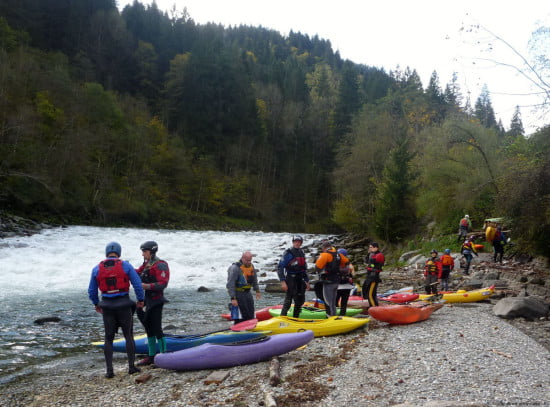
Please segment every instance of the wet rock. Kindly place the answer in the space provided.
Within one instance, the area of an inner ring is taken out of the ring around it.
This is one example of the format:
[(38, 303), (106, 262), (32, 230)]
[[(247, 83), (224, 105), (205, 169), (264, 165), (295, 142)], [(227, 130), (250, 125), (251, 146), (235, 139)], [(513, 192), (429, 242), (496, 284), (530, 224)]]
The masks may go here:
[(550, 310), (550, 305), (540, 297), (531, 296), (529, 297), (510, 297), (500, 300), (493, 308), (494, 314), (502, 318), (512, 318), (523, 317), (530, 320), (547, 316)]
[(39, 318), (34, 321), (34, 323), (38, 325), (42, 325), (45, 323), (51, 322), (56, 323), (61, 322), (62, 320), (61, 318), (53, 316), (49, 316), (51, 317), (45, 317)]

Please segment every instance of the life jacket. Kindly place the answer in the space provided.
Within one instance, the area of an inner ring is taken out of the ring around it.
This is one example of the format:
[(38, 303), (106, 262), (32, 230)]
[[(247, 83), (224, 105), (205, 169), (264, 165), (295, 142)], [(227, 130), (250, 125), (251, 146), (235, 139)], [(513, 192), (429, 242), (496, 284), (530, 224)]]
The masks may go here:
[(372, 272), (381, 272), (382, 270), (382, 266), (383, 266), (385, 262), (385, 258), (383, 254), (379, 252), (377, 252), (373, 254), (370, 254), (367, 260), (367, 271)]
[(100, 291), (104, 294), (108, 294), (125, 293), (129, 292), (130, 284), (129, 276), (125, 273), (122, 260), (115, 258), (109, 258), (99, 263), (99, 270), (96, 278), (97, 280)]
[(305, 271), (306, 269), (306, 260), (304, 252), (300, 249), (291, 248), (286, 251), (293, 256), (292, 260), (287, 264), (286, 268), (289, 272), (293, 274)]
[(454, 265), (454, 260), (452, 257), (452, 256), (446, 254), (444, 255), (443, 255), (441, 259), (443, 267), (444, 266), (450, 266)]
[(469, 241), (467, 241), (463, 243), (462, 248), (462, 252), (469, 252), (476, 253), (475, 246)]
[(432, 275), (437, 275), (438, 273), (438, 269), (436, 261), (437, 261), (437, 257), (435, 258), (431, 258), (426, 261), (426, 263), (425, 270), (427, 274)]
[(246, 266), (241, 262), (240, 262), (234, 264), (238, 265), (242, 272), (238, 279), (236, 283), (236, 288), (238, 291), (242, 291), (246, 290), (251, 289), (254, 279), (254, 266), (251, 264), (250, 266)]
[(340, 265), (341, 259), (339, 253), (335, 251), (327, 251), (326, 253), (332, 255), (332, 260), (326, 263), (323, 271), (321, 274), (321, 278), (324, 280), (336, 282), (339, 278), (340, 269)]
[(158, 282), (156, 277), (151, 271), (158, 263), (163, 262), (165, 261), (158, 259), (151, 264), (147, 264), (143, 269), (140, 274), (141, 281), (144, 283), (148, 284), (152, 284)]
[(467, 219), (466, 218), (462, 218), (460, 222), (460, 226), (465, 228), (469, 227), (469, 223)]

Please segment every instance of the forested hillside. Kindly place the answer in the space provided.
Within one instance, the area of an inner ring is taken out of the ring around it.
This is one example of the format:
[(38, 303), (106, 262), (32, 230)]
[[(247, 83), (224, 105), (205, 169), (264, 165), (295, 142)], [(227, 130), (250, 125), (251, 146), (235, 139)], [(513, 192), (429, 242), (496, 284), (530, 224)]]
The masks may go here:
[(488, 89), (474, 104), (464, 97), (454, 77), (442, 88), (436, 70), (425, 87), (413, 67), (389, 72), (342, 59), (327, 40), (292, 32), (287, 36), (261, 27), (228, 27), (196, 24), (187, 12), (169, 14), (137, 2), (119, 12), (115, 0), (3, 0), (0, 4), (0, 208), (28, 215), (99, 224), (169, 225), (191, 227), (222, 227), (227, 224), (268, 229), (320, 232), (346, 230), (368, 234), (394, 243), (426, 231), (429, 223), (434, 233), (454, 233), (457, 220), (466, 212), (480, 224), (485, 217), (504, 216), (513, 220), (515, 233), (534, 250), (547, 252), (550, 245), (550, 128), (546, 126), (534, 135), (524, 135), (519, 107), (507, 130), (494, 114)]

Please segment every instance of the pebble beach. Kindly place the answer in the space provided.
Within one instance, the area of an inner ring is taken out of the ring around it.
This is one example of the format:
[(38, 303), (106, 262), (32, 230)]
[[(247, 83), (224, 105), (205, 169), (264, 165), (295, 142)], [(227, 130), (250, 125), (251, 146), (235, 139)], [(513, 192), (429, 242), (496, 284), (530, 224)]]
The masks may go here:
[(99, 350), (89, 353), (89, 363), (86, 367), (60, 366), (38, 374), (34, 374), (3, 385), (0, 406), (208, 406), (372, 406), (376, 407), (397, 406), (403, 407), (422, 406), (550, 406), (550, 351), (507, 321), (493, 315), (491, 302), (466, 304), (448, 304), (434, 313), (428, 320), (410, 325), (390, 325), (372, 320), (364, 328), (345, 335), (315, 338), (305, 347), (279, 356), (281, 383), (275, 386), (270, 384), (270, 361), (223, 370), (227, 377), (223, 380), (207, 383), (212, 370), (182, 372), (146, 367), (138, 375), (128, 375), (125, 357), (119, 354), (115, 360), (115, 378), (104, 379), (103, 353)]

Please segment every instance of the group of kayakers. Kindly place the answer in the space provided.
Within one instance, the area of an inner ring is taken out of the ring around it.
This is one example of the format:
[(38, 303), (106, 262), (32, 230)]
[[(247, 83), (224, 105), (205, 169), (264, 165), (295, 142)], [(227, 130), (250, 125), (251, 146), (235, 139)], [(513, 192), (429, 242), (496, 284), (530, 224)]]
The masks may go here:
[[(162, 327), (162, 315), (163, 305), (168, 301), (164, 296), (164, 290), (168, 285), (170, 274), (168, 263), (157, 257), (158, 245), (155, 241), (146, 241), (140, 247), (144, 261), (137, 270), (128, 262), (120, 259), (122, 249), (120, 244), (116, 242), (111, 242), (106, 245), (105, 252), (106, 258), (93, 268), (88, 289), (88, 295), (98, 313), (102, 314), (105, 332), (104, 345), (104, 353), (106, 365), (106, 378), (114, 378), (113, 363), (113, 343), (115, 335), (120, 327), (126, 340), (126, 350), (128, 358), (128, 373), (133, 374), (141, 371), (135, 364), (135, 345), (133, 331), (133, 313), (137, 311), (137, 315), (146, 332), (148, 341), (148, 356), (136, 365), (151, 365), (157, 350), (162, 353), (166, 351), (166, 343)], [(135, 292), (137, 302), (132, 301), (129, 296), (130, 284)], [(101, 293), (101, 300), (98, 295), (98, 289)]]
[[(337, 316), (337, 305), (340, 304), (340, 317), (345, 315), (350, 294), (354, 290), (353, 279), (355, 270), (348, 257), (347, 251), (341, 247), (338, 251), (330, 241), (324, 240), (321, 244), (321, 252), (315, 263), (315, 271), (320, 276), (314, 286), (317, 297), (325, 302), (327, 317)], [(281, 312), (281, 316), (287, 316), (292, 306), (292, 316), (298, 319), (305, 301), (305, 291), (311, 289), (308, 272), (306, 256), (302, 248), (303, 237), (295, 234), (292, 238), (292, 246), (284, 251), (278, 264), (278, 277), (285, 295)], [(231, 265), (228, 271), (228, 278), (226, 286), (231, 299), (231, 306), (238, 306), (240, 313), (239, 318), (232, 318), (237, 323), (254, 318), (254, 303), (251, 290), (256, 291), (256, 299), (261, 298), (257, 276), (257, 271), (252, 264), (252, 253), (246, 250), (239, 261)], [(378, 305), (377, 292), (377, 287), (380, 280), (379, 276), (385, 261), (384, 255), (379, 251), (379, 245), (373, 241), (369, 246), (369, 255), (365, 260), (367, 267), (367, 277), (363, 285), (362, 291), (364, 298), (368, 300), (370, 305)]]

